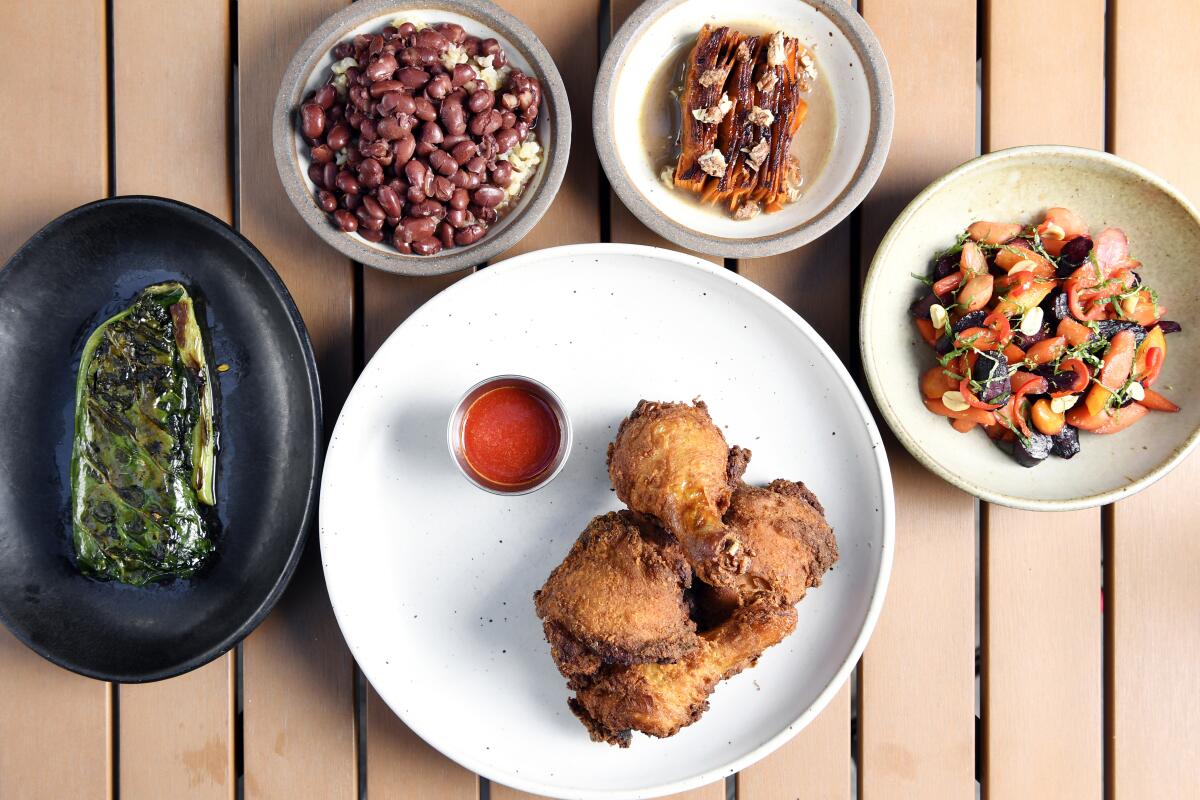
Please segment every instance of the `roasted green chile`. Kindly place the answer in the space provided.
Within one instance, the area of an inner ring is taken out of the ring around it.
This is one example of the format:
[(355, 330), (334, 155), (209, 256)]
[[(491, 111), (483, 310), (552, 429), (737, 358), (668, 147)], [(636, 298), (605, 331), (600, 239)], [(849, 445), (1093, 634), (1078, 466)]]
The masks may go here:
[(82, 354), (77, 383), (74, 442), (71, 467), (73, 539), (80, 569), (93, 577), (140, 585), (175, 577), (188, 577), (201, 567), (214, 548), (200, 507), (215, 505), (216, 436), (211, 382), (201, 332), (190, 295), (180, 283), (170, 282), (146, 287), (129, 307), (100, 325), (87, 340)]

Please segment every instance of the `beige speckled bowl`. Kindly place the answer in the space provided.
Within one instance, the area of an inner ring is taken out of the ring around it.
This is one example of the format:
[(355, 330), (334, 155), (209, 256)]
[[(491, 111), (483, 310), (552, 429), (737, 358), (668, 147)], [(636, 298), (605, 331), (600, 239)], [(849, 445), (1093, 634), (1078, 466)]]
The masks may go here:
[[(904, 446), (929, 469), (962, 489), (989, 502), (1033, 510), (1072, 510), (1109, 503), (1136, 493), (1171, 471), (1200, 441), (1200, 291), (1195, 264), (1200, 253), (1200, 219), (1194, 206), (1176, 189), (1139, 166), (1103, 152), (1059, 146), (1035, 146), (1004, 150), (970, 161), (931, 184), (901, 214), (885, 236), (873, 260), (863, 294), (860, 334), (863, 363), (872, 393), (884, 417)], [(923, 288), (910, 274), (926, 274), (932, 254), (952, 243), (957, 233), (974, 220), (1040, 221), (1046, 207), (1062, 205), (1079, 212), (1094, 232), (1109, 226), (1121, 227), (1130, 239), (1131, 254), (1144, 264), (1140, 272), (1147, 283), (1158, 290), (1168, 318), (1182, 323), (1183, 331), (1168, 338), (1168, 356), (1157, 388), (1183, 407), (1177, 414), (1153, 413), (1128, 431), (1107, 437), (1080, 432), (1081, 453), (1069, 461), (1053, 457), (1032, 469), (1023, 468), (991, 443), (981, 431), (960, 434), (924, 407), (918, 387), (919, 374), (935, 363), (930, 349), (918, 336), (906, 309)]]

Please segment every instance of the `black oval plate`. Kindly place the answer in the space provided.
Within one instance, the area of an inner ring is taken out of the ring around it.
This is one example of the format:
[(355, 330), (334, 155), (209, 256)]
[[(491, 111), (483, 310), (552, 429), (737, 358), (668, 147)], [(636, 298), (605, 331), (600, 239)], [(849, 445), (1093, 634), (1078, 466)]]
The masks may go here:
[[(82, 206), (54, 220), (30, 239), (0, 272), (0, 619), (29, 647), (58, 665), (95, 678), (124, 682), (157, 680), (186, 672), (224, 654), (263, 620), (283, 592), (299, 560), (313, 512), (323, 446), (321, 398), (311, 343), (295, 304), (271, 265), (248, 241), (219, 220), (191, 206), (156, 197), (118, 197)], [(93, 580), (78, 573), (71, 542), (69, 461), (72, 444), (76, 372), (84, 339), (109, 316), (127, 305), (144, 286), (169, 279), (180, 280), (201, 302), (212, 344), (219, 433), (216, 556), (194, 578), (143, 588)]]

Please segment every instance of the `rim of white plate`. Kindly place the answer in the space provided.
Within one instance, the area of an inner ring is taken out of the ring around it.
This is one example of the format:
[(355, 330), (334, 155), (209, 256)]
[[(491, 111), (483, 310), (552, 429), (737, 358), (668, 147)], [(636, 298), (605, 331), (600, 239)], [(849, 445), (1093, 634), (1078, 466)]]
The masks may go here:
[[(879, 474), (882, 499), (883, 541), (880, 556), (880, 568), (871, 592), (866, 618), (851, 648), (832, 679), (814, 702), (790, 725), (742, 757), (715, 766), (692, 777), (628, 792), (559, 786), (528, 779), (518, 773), (483, 764), (472, 752), (458, 749), (441, 737), (433, 736), (418, 723), (405, 717), (372, 678), (372, 666), (360, 658), (361, 650), (346, 636), (335, 587), (325, 580), (331, 604), (345, 641), (361, 671), (390, 709), (427, 744), (470, 771), (516, 790), (551, 797), (561, 797), (564, 790), (578, 800), (609, 800), (620, 797), (652, 798), (690, 790), (733, 774), (766, 757), (786, 743), (820, 714), (847, 680), (872, 635), (884, 603), (892, 569), (895, 540), (895, 502), (889, 465), (880, 430), (856, 384), (835, 352), (806, 320), (776, 297), (744, 277), (699, 258), (667, 249), (631, 244), (597, 243), (560, 246), (525, 253), (487, 267), (490, 278), (550, 259), (628, 255), (675, 262), (705, 271), (754, 295), (800, 330), (831, 366), (852, 400), (871, 442), (872, 456)], [(420, 307), (390, 334), (357, 378), (342, 408), (351, 408), (354, 397), (368, 382), (363, 380), (373, 364), (403, 328), (420, 325), (435, 300), (452, 297), (481, 275), (477, 272), (447, 287)], [(327, 555), (324, 510), (318, 523), (323, 574)], [(339, 414), (326, 456), (328, 464), (344, 418)], [(325, 469), (322, 479), (322, 494), (331, 473)]]

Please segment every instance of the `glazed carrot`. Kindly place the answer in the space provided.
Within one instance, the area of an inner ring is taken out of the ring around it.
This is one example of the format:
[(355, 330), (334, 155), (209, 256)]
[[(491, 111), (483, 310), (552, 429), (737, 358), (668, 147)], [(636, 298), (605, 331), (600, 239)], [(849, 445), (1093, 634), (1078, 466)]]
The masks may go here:
[(1077, 321), (1069, 317), (1064, 317), (1057, 326), (1056, 335), (1065, 338), (1068, 343), (1071, 347), (1075, 347), (1085, 342), (1091, 338), (1092, 334), (1091, 329)]
[(1058, 336), (1045, 339), (1031, 346), (1026, 353), (1026, 361), (1039, 365), (1051, 363), (1057, 360), (1067, 348), (1067, 340), (1063, 337)]
[(1005, 348), (1003, 352), (1007, 360), (1011, 364), (1025, 360), (1026, 355), (1025, 351), (1010, 342)]
[(1114, 392), (1122, 388), (1129, 376), (1132, 368), (1135, 349), (1135, 338), (1130, 330), (1121, 330), (1113, 337), (1104, 355), (1104, 365), (1098, 376), (1098, 382), (1093, 385), (1086, 398), (1087, 411), (1092, 415), (1098, 415), (1108, 403)]
[(923, 396), (927, 399), (940, 400), (944, 393), (958, 388), (958, 382), (946, 373), (943, 367), (936, 366), (923, 373), (920, 382), (920, 388)]
[(939, 399), (926, 399), (924, 401), (927, 408), (935, 414), (953, 419), (961, 419), (970, 420), (984, 426), (996, 424), (991, 413), (978, 408), (970, 407), (963, 411), (952, 411)]
[(967, 313), (978, 310), (983, 309), (991, 299), (994, 279), (992, 275), (986, 273), (975, 275), (968, 280), (959, 293), (957, 300), (959, 304)]
[(966, 241), (963, 246), (960, 258), (960, 269), (964, 276), (981, 276), (987, 274), (988, 270), (986, 259), (977, 244), (972, 241)]
[(1054, 266), (1041, 255), (1033, 251), (1023, 244), (1014, 244), (998, 251), (995, 259), (997, 266), (1008, 272), (1019, 263), (1023, 261), (1029, 261), (1034, 262), (1030, 268), (1036, 277), (1045, 278), (1053, 278), (1056, 271)]
[(1053, 411), (1049, 401), (1043, 398), (1036, 401), (1031, 408), (1031, 418), (1035, 427), (1042, 433), (1052, 436), (1061, 433), (1065, 425), (1065, 417), (1063, 413)]
[(922, 318), (917, 318), (915, 323), (923, 340), (932, 347), (936, 346), (939, 336), (938, 332), (935, 329), (930, 320)]
[(1165, 357), (1167, 349), (1166, 340), (1161, 328), (1155, 327), (1150, 329), (1142, 342), (1138, 347), (1135, 355), (1132, 376), (1139, 381), (1148, 374), (1148, 353), (1150, 349), (1158, 348), (1161, 352), (1161, 357)]
[(1001, 244), (1015, 237), (1021, 232), (1022, 226), (1015, 223), (1004, 223), (984, 221), (978, 221), (971, 224), (967, 229), (968, 236), (974, 241), (997, 245)]
[(1180, 407), (1159, 393), (1149, 388), (1144, 388), (1144, 399), (1138, 402), (1152, 410), (1171, 413), (1178, 412)]
[(1088, 410), (1085, 404), (1078, 404), (1066, 413), (1066, 422), (1082, 430), (1100, 434), (1107, 434), (1116, 433), (1129, 427), (1135, 423), (1147, 413), (1147, 408), (1137, 403), (1133, 403), (1123, 408), (1105, 408), (1098, 414), (1093, 415)]
[(968, 419), (951, 419), (950, 422), (951, 426), (956, 430), (962, 433), (966, 433), (974, 429), (978, 423)]
[(1047, 210), (1045, 219), (1037, 228), (1043, 246), (1050, 255), (1058, 257), (1066, 243), (1072, 239), (1087, 233), (1087, 227), (1085, 222), (1071, 210), (1060, 207), (1055, 207)]

